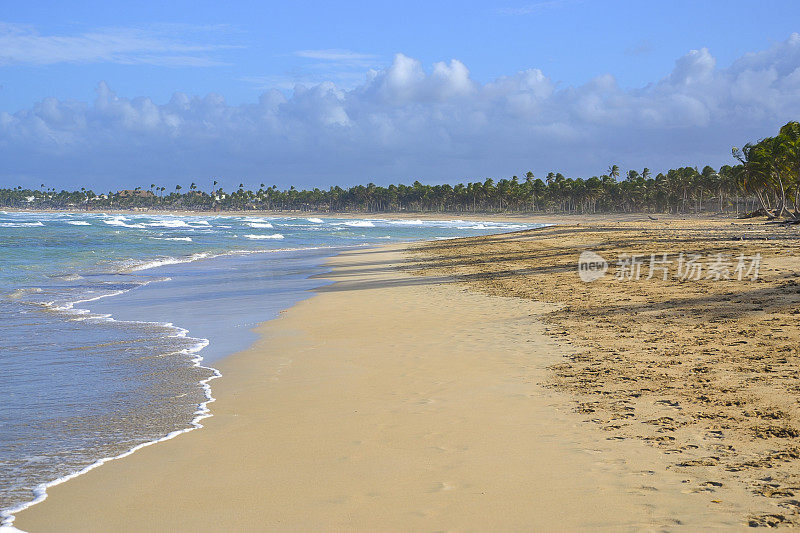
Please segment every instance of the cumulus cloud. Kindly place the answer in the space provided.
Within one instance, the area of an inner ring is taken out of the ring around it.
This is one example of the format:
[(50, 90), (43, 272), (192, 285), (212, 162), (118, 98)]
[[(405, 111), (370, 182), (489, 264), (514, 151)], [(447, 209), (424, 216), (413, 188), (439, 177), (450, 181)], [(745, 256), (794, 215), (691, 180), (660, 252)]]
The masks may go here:
[(218, 33), (222, 27), (181, 25), (160, 25), (143, 28), (105, 28), (83, 33), (43, 35), (32, 26), (16, 24), (0, 23), (0, 65), (23, 64), (45, 65), (59, 63), (91, 63), (148, 64), (164, 66), (212, 66), (225, 64), (210, 55), (210, 53), (235, 47), (231, 45), (197, 42), (190, 38), (196, 34)]
[(468, 67), (456, 59), (425, 68), (419, 61), (399, 53), (385, 69), (370, 71), (362, 84), (347, 90), (331, 82), (297, 86), (288, 94), (274, 89), (265, 91), (256, 103), (229, 106), (220, 95), (191, 96), (177, 92), (168, 103), (158, 104), (146, 97), (125, 98), (100, 82), (94, 103), (47, 99), (17, 113), (0, 113), (0, 156), (4, 162), (0, 175), (6, 184), (20, 180), (125, 185), (154, 180), (184, 181), (223, 176), (231, 180), (308, 186), (421, 179), (432, 181), (501, 177), (530, 170), (540, 175), (551, 170), (586, 176), (600, 173), (612, 162), (631, 168), (730, 163), (730, 147), (771, 134), (786, 121), (800, 118), (800, 34), (764, 50), (744, 56), (728, 67), (720, 69), (709, 49), (692, 50), (676, 61), (672, 72), (640, 89), (626, 90), (609, 73), (578, 86), (558, 87), (543, 71), (534, 68), (480, 84), (470, 77)]

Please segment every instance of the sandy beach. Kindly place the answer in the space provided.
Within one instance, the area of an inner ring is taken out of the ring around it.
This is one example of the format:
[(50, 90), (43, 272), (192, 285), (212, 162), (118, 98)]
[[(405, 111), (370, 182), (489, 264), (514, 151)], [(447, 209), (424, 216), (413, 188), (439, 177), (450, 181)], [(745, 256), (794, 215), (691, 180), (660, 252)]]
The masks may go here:
[(393, 530), (659, 530), (683, 524), (695, 528), (744, 526), (752, 498), (746, 491), (725, 487), (718, 492), (692, 490), (706, 480), (669, 469), (671, 457), (638, 439), (609, 439), (608, 432), (575, 410), (574, 391), (552, 386), (554, 365), (562, 364), (576, 349), (548, 333), (547, 318), (559, 308), (527, 298), (507, 298), (472, 289), (449, 274), (420, 273), (422, 263), (397, 246), (344, 253), (331, 261), (333, 283), (259, 328), (261, 340), (248, 350), (229, 357), (218, 365), (224, 376), (214, 382), (213, 418), (204, 421), (205, 428), (142, 450), (51, 489), (48, 500), (19, 514), (16, 526), (30, 532), (45, 531)]
[(623, 3), (576, 0), (517, 0), (501, 2), (132, 2), (87, 0), (79, 3), (8, 0), (0, 26), (0, 453), (0, 533), (501, 532), (696, 532), (800, 527), (800, 0)]
[[(529, 232), (419, 245), (414, 268), (428, 275), (452, 275), (472, 291), (559, 304), (559, 309), (545, 316), (548, 335), (571, 349), (566, 359), (550, 367), (549, 385), (574, 395), (573, 408), (588, 423), (601, 429), (612, 442), (638, 441), (661, 451), (667, 470), (685, 475), (687, 491), (707, 493), (717, 502), (743, 501), (743, 522), (753, 526), (797, 525), (800, 520), (800, 420), (798, 348), (800, 337), (797, 306), (800, 301), (800, 243), (797, 226), (765, 224), (763, 219), (747, 220), (639, 215), (635, 217), (587, 220)], [(609, 273), (594, 282), (584, 283), (577, 275), (578, 256), (587, 250), (599, 254), (609, 262)], [(757, 280), (735, 274), (739, 256), (761, 258)], [(698, 255), (705, 270), (678, 278), (680, 256)], [(648, 272), (653, 253), (657, 262), (667, 254), (667, 263), (657, 263), (652, 275)], [(635, 276), (629, 258), (639, 254), (640, 270)], [(711, 269), (719, 257), (721, 269)], [(670, 269), (667, 280), (661, 267)]]

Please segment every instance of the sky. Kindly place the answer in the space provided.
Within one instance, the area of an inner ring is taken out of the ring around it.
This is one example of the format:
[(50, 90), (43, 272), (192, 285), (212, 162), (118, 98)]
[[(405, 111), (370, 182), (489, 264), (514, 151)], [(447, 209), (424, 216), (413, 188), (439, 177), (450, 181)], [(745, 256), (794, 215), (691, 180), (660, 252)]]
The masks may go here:
[(627, 170), (731, 164), (730, 148), (773, 134), (784, 122), (800, 119), (800, 8), (795, 0), (650, 2), (614, 0), (383, 2), (143, 1), (24, 2), (5, 0), (0, 5), (0, 186), (90, 187), (100, 190), (139, 186), (221, 182), (225, 187), (269, 185), (325, 188), (335, 184), (409, 182), (442, 183), (557, 171), (574, 177), (600, 175), (612, 162)]

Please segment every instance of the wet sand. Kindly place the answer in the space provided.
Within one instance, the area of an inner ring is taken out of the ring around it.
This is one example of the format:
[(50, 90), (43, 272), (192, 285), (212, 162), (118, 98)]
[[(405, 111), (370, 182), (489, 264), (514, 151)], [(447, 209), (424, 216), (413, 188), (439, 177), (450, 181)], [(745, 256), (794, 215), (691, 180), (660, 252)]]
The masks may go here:
[(682, 524), (693, 528), (742, 526), (747, 503), (738, 492), (719, 502), (711, 493), (693, 491), (684, 473), (668, 470), (669, 460), (660, 450), (635, 439), (609, 440), (609, 433), (574, 410), (573, 392), (551, 387), (553, 368), (576, 350), (548, 333), (545, 320), (557, 307), (528, 298), (507, 298), (467, 289), (448, 274), (411, 274), (421, 266), (396, 246), (349, 252), (332, 260), (332, 284), (258, 328), (261, 339), (252, 347), (219, 363), (223, 378), (214, 381), (214, 417), (204, 421), (205, 428), (141, 450), (51, 489), (49, 499), (19, 514), (16, 526), (27, 531), (412, 530), (659, 530)]

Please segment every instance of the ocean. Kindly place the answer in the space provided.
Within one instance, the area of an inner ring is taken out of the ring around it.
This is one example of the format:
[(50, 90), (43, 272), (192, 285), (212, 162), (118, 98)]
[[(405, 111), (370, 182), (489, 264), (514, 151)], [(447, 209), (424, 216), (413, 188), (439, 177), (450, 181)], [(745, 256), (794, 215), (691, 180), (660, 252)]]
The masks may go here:
[(497, 233), (542, 226), (538, 224), (461, 221), (348, 219), (305, 217), (183, 216), (136, 214), (0, 212), (0, 497), (0, 521), (9, 527), (14, 513), (46, 497), (46, 488), (134, 450), (196, 428), (213, 412), (214, 361), (248, 347), (257, 338), (252, 327), (275, 316), (326, 282), (312, 275), (325, 273), (324, 259), (349, 248), (403, 241), (426, 240)]

